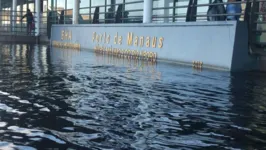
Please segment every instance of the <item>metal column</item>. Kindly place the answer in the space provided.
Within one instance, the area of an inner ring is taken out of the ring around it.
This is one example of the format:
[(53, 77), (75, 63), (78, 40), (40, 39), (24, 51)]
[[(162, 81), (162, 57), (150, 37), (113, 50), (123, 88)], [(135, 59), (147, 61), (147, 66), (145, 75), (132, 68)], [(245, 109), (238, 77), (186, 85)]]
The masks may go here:
[(74, 0), (74, 4), (73, 7), (74, 5), (73, 10), (73, 20), (72, 24), (78, 24), (79, 9), (80, 0)]
[(40, 17), (41, 13), (40, 15), (41, 12), (40, 9), (41, 11), (40, 0), (35, 0), (35, 14), (36, 12), (35, 17), (36, 17), (35, 20), (35, 36), (39, 36), (40, 34), (40, 24), (41, 18)]
[(151, 0), (144, 0), (144, 4), (143, 15), (143, 23), (151, 23), (152, 21), (152, 15), (153, 1)]
[[(170, 1), (168, 0), (164, 0), (164, 8), (165, 6), (164, 12), (164, 16), (169, 16), (169, 11), (168, 7), (170, 6)], [(168, 23), (169, 22), (169, 18), (167, 17), (165, 17), (164, 20), (165, 23)]]
[(10, 18), (12, 18), (11, 22), (12, 28), (12, 33), (15, 33), (16, 25), (16, 21), (17, 7), (17, 0), (12, 0), (12, 17)]

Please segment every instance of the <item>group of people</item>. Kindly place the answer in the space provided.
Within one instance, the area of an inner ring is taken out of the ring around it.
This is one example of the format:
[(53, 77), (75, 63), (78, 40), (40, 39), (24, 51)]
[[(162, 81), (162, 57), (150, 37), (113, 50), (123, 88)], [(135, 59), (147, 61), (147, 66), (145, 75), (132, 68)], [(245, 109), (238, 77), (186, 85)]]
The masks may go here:
[[(241, 15), (240, 15), (242, 11), (241, 3), (235, 3), (233, 2), (240, 1), (242, 0), (228, 0), (228, 3), (225, 8), (223, 4), (215, 5), (211, 5), (208, 10), (207, 14), (208, 14), (207, 20), (210, 21), (214, 21), (231, 20), (239, 20), (239, 19)], [(223, 1), (221, 0), (214, 0), (213, 4), (214, 3), (223, 3)], [(217, 14), (222, 14), (219, 16), (214, 16)], [(227, 16), (221, 15), (223, 14), (227, 14)]]
[(115, 14), (114, 10), (111, 8), (109, 8), (107, 13), (105, 15), (105, 23), (115, 23), (115, 17), (117, 17), (117, 16), (121, 18), (122, 21), (123, 19), (123, 23), (127, 23), (130, 22), (128, 18), (129, 16), (129, 12), (127, 11), (122, 12)]
[[(226, 13), (229, 14), (238, 14), (242, 12), (242, 10), (241, 3), (237, 3), (237, 4), (235, 3), (231, 3), (233, 4), (228, 4), (226, 8)], [(227, 18), (227, 20), (239, 20), (239, 19), (241, 15), (228, 15)], [(228, 2), (235, 2), (240, 0), (228, 0)]]

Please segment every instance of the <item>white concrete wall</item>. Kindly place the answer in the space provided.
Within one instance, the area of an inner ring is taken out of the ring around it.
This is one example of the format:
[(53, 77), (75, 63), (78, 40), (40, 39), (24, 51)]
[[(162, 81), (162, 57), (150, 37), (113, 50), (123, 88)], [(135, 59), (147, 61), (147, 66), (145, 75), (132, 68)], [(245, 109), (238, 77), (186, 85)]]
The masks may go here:
[[(203, 66), (208, 67), (222, 68), (228, 70), (249, 70), (246, 66), (252, 58), (248, 56), (248, 45), (243, 43), (248, 43), (247, 30), (244, 22), (239, 22), (239, 24), (243, 24), (241, 28), (238, 29), (238, 34), (242, 36), (240, 41), (236, 41), (236, 32), (237, 22), (232, 21), (228, 22), (187, 22), (172, 24), (132, 24), (106, 25), (102, 24), (92, 25), (56, 25), (52, 27), (52, 35), (51, 40), (64, 42), (81, 43), (81, 48), (88, 49), (92, 49), (97, 45), (116, 48), (156, 52), (159, 59), (181, 62), (192, 64), (193, 61), (199, 61), (203, 62)], [(163, 38), (164, 40), (162, 48), (141, 47), (137, 46), (127, 46), (127, 40), (128, 32), (132, 32), (137, 36), (152, 37)], [(111, 36), (111, 41), (109, 44), (102, 42), (97, 43), (92, 41), (93, 32), (100, 34), (106, 34)], [(61, 30), (67, 30), (72, 32), (72, 40), (61, 41)], [(117, 34), (122, 37), (122, 44), (114, 44), (114, 36)]]

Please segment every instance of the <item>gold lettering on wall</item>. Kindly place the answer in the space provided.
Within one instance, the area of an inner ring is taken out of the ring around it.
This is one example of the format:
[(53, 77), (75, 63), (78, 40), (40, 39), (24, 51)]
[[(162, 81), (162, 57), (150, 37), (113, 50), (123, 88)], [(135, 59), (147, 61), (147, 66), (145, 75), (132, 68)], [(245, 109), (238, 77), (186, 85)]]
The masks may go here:
[(150, 37), (146, 37), (146, 46), (147, 48), (150, 47)]
[(117, 32), (114, 38), (114, 44), (117, 44), (118, 36), (118, 32)]
[(109, 44), (110, 42), (110, 35), (108, 35), (106, 39), (106, 43)]
[(65, 38), (67, 34), (66, 30), (65, 32), (64, 30), (62, 39), (65, 40)]
[(71, 40), (72, 40), (72, 32), (69, 32), (69, 34), (68, 39)]
[(104, 43), (106, 43), (106, 32), (104, 32)]
[[(101, 33), (93, 32), (92, 37), (92, 42), (95, 42), (105, 44), (110, 44), (112, 39), (110, 38), (113, 38), (113, 44), (116, 44), (123, 45), (124, 43), (128, 45), (127, 46), (141, 47), (154, 48), (163, 48), (164, 37), (150, 36), (143, 36), (136, 35), (132, 32), (128, 32), (126, 35), (126, 41), (123, 41), (123, 36), (119, 35), (119, 34), (117, 31), (113, 36), (105, 32)], [(72, 39), (72, 33), (70, 32), (66, 33), (66, 31), (62, 31), (62, 37), (67, 36), (68, 38), (66, 39)], [(115, 51), (112, 52), (119, 54), (118, 55), (120, 54), (120, 53)], [(110, 50), (106, 50), (107, 52)], [(145, 52), (144, 55), (146, 55)], [(123, 53), (121, 53), (122, 54), (123, 56)]]
[(127, 38), (127, 43), (129, 46), (132, 45), (133, 41), (133, 33), (131, 32), (129, 32)]
[(144, 37), (142, 36), (141, 35), (140, 40), (139, 46), (142, 47), (143, 47), (144, 43)]
[[(125, 41), (128, 46), (130, 46), (143, 47), (144, 45), (148, 48), (162, 48), (163, 46), (164, 39), (163, 37), (149, 36), (137, 36), (132, 32), (128, 32), (127, 35), (126, 41)], [(110, 35), (105, 32), (101, 34), (97, 34), (96, 32), (93, 32), (92, 37), (92, 42), (100, 42), (105, 44), (109, 44), (111, 39), (111, 35)], [(114, 36), (114, 44), (117, 44), (122, 45), (123, 43), (123, 36), (120, 36), (118, 32), (116, 32), (116, 33)], [(72, 33), (70, 32), (62, 31), (61, 34), (62, 39), (72, 39)]]
[(67, 30), (62, 30), (61, 33), (61, 40), (72, 40), (72, 32)]
[(163, 44), (164, 38), (160, 37), (162, 38), (159, 38), (159, 42), (158, 47), (161, 48), (163, 47)]
[(92, 41), (93, 43), (96, 39), (96, 32), (93, 32)]
[(66, 43), (59, 41), (61, 42), (57, 41), (52, 41), (52, 45), (53, 47), (64, 48), (68, 48), (73, 49), (80, 50), (80, 46), (81, 48), (80, 44), (76, 43)]
[(152, 47), (155, 48), (156, 48), (157, 40), (156, 36), (155, 38), (154, 36), (152, 42)]
[(138, 46), (138, 36), (135, 36), (134, 45), (134, 46)]
[(101, 39), (98, 41), (102, 42), (103, 35), (101, 34), (99, 39)]
[(122, 36), (119, 36), (118, 43), (120, 46), (122, 43)]
[(65, 39), (64, 38), (64, 30), (62, 30), (61, 33), (61, 40)]
[(98, 35), (96, 35), (96, 41), (99, 42), (99, 40), (100, 36)]

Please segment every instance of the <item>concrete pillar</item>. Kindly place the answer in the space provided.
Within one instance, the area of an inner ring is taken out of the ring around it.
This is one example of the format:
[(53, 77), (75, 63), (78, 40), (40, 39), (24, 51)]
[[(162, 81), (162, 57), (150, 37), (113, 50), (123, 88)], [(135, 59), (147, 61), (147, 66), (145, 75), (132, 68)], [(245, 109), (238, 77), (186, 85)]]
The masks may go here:
[[(168, 0), (164, 0), (164, 7), (169, 7), (170, 5), (170, 1)], [(164, 16), (169, 16), (169, 9), (164, 9)], [(168, 23), (170, 18), (164, 18), (164, 23)]]
[(17, 12), (17, 0), (12, 0), (12, 17), (10, 18), (12, 18), (11, 22), (12, 28), (13, 33), (14, 33), (16, 25), (16, 21), (17, 17), (16, 19), (17, 15), (16, 16)]
[(74, 5), (73, 10), (73, 18), (72, 16), (73, 19), (72, 24), (78, 24), (79, 9), (80, 0), (74, 0), (74, 4), (73, 7)]
[(151, 23), (152, 21), (152, 12), (153, 4), (153, 0), (144, 0), (144, 4), (143, 15), (143, 23)]
[(40, 13), (41, 8), (40, 4), (40, 0), (35, 0), (35, 14), (36, 12), (35, 17), (35, 36), (39, 36), (40, 34), (40, 23), (41, 25), (40, 21), (41, 23), (41, 17), (40, 19), (41, 13), (40, 15), (41, 11)]

